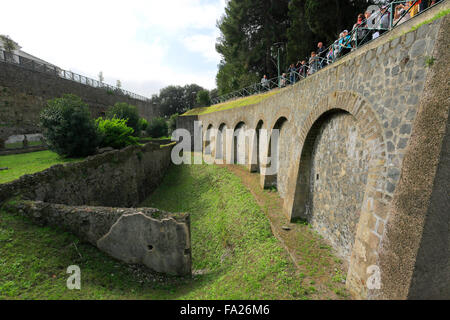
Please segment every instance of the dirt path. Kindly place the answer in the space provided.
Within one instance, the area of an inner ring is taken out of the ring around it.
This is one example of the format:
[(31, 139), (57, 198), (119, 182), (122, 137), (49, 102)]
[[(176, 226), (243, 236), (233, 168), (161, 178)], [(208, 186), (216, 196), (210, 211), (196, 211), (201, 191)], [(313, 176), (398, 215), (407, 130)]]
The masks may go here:
[(286, 249), (297, 268), (299, 273), (305, 276), (305, 285), (310, 285), (317, 290), (313, 299), (349, 299), (350, 297), (345, 287), (345, 279), (347, 267), (343, 261), (337, 258), (329, 244), (306, 224), (302, 223), (291, 223), (288, 219), (282, 212), (282, 200), (276, 191), (260, 189), (259, 180), (259, 174), (251, 174), (245, 167), (238, 165), (222, 165), (231, 172), (240, 177), (243, 183), (253, 195), (268, 218), (274, 235)]

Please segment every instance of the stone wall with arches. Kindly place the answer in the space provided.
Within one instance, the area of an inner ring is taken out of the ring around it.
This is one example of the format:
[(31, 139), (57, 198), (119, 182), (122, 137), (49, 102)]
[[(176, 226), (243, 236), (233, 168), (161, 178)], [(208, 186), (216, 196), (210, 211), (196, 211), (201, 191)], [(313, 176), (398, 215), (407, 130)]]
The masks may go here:
[[(418, 123), (421, 113), (426, 112), (431, 100), (427, 93), (441, 88), (438, 95), (443, 111), (434, 113), (441, 134), (434, 136), (431, 129), (424, 141), (440, 145), (431, 156), (438, 159), (432, 163), (437, 168), (449, 150), (442, 150), (442, 142), (448, 133), (445, 129), (449, 110), (448, 63), (448, 36), (445, 31), (449, 29), (450, 18), (444, 17), (412, 29), (421, 21), (413, 19), (394, 30), (293, 86), (282, 89), (276, 94), (258, 104), (200, 115), (196, 118), (204, 123), (203, 129), (210, 125), (217, 130), (221, 125), (233, 130), (241, 122), (250, 130), (260, 129), (267, 131), (269, 144), (261, 145), (261, 135), (248, 135), (248, 170), (260, 175), (262, 187), (277, 187), (283, 202), (284, 214), (293, 221), (298, 219), (307, 220), (333, 247), (348, 264), (346, 283), (352, 295), (358, 298), (389, 298), (428, 297), (434, 295), (421, 283), (421, 293), (413, 287), (421, 281), (414, 281), (426, 268), (418, 269), (420, 238), (410, 241), (410, 246), (400, 245), (402, 234), (412, 231), (420, 235), (426, 225), (428, 208), (435, 205), (448, 212), (448, 199), (439, 204), (433, 201), (430, 189), (417, 224), (404, 226), (400, 221), (408, 218), (408, 205), (402, 202), (401, 218), (393, 206), (399, 196), (397, 186), (408, 169), (402, 161), (409, 156), (411, 142), (423, 133)], [(262, 159), (275, 153), (279, 154), (276, 174), (266, 169), (271, 165)], [(444, 262), (441, 270), (445, 285), (450, 288), (450, 269)], [(280, 129), (280, 139), (276, 149), (270, 140), (276, 128)], [(438, 239), (450, 239), (449, 229), (441, 228)], [(450, 261), (448, 250), (434, 254), (444, 261)], [(407, 270), (408, 277), (397, 274), (393, 265), (400, 270)], [(223, 145), (233, 144), (233, 139), (223, 139)], [(445, 298), (450, 298), (449, 290), (443, 290)], [(436, 77), (444, 79), (437, 86)], [(434, 179), (435, 172), (426, 178)], [(396, 279), (403, 279), (398, 283), (393, 283)], [(436, 279), (436, 275), (426, 277)], [(431, 56), (434, 62), (429, 64)]]

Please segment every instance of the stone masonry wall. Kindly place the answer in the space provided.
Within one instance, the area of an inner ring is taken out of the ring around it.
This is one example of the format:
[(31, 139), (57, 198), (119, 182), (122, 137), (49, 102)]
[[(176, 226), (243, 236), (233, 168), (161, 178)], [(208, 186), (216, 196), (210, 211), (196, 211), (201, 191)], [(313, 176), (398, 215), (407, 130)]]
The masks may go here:
[(191, 269), (190, 223), (189, 214), (173, 214), (150, 208), (123, 208), (136, 206), (141, 202), (159, 185), (171, 162), (170, 157), (172, 146), (161, 147), (157, 144), (149, 143), (143, 146), (131, 146), (121, 150), (117, 150), (94, 156), (80, 162), (53, 166), (44, 171), (24, 176), (10, 183), (0, 185), (0, 202), (5, 210), (21, 213), (40, 225), (47, 224), (61, 227), (75, 234), (82, 240), (89, 242), (113, 257), (127, 263), (142, 264), (155, 271), (175, 275), (190, 275)]
[(369, 161), (368, 162), (369, 152), (359, 134), (360, 130), (354, 117), (346, 113), (338, 113), (331, 116), (321, 125), (312, 150), (312, 161), (310, 169), (310, 188), (306, 215), (307, 219), (318, 232), (331, 241), (340, 254), (349, 261), (356, 231), (356, 227), (360, 217), (360, 212), (366, 186)]
[(62, 96), (67, 93), (74, 94), (81, 97), (89, 106), (93, 117), (100, 117), (111, 106), (118, 102), (125, 102), (137, 106), (140, 116), (149, 120), (160, 115), (160, 111), (158, 107), (146, 102), (115, 93), (109, 93), (105, 90), (100, 88), (96, 88), (69, 80), (64, 79), (52, 74), (44, 73), (23, 68), (17, 65), (0, 62), (0, 138), (3, 139), (13, 134), (34, 133), (42, 131), (38, 127), (39, 113), (45, 105), (47, 100)]
[(53, 166), (44, 171), (29, 175), (25, 175), (15, 181), (0, 185), (0, 202), (20, 194), (24, 199), (70, 205), (81, 205), (130, 207), (138, 205), (142, 201), (158, 186), (171, 162), (170, 155), (172, 147), (161, 148), (157, 145), (149, 143), (143, 146), (130, 146), (121, 150), (117, 150), (90, 157), (83, 161), (79, 162)]
[[(448, 211), (448, 201), (434, 201), (431, 195), (436, 169), (448, 150), (441, 150), (450, 105), (448, 76), (449, 16), (432, 20), (437, 13), (450, 8), (450, 1), (444, 1), (438, 5), (371, 42), (293, 86), (281, 90), (276, 94), (257, 104), (197, 116), (205, 129), (211, 125), (215, 129), (224, 124), (228, 128), (235, 128), (241, 121), (250, 129), (254, 129), (262, 122), (262, 128), (271, 131), (281, 118), (286, 118), (289, 125), (283, 142), (287, 149), (281, 153), (289, 156), (289, 161), (281, 161), (277, 179), (284, 203), (284, 213), (293, 220), (300, 218), (309, 219), (317, 230), (321, 230), (337, 251), (350, 262), (346, 283), (351, 293), (358, 298), (419, 298), (435, 297), (437, 290), (425, 286), (423, 281), (411, 281), (420, 277), (431, 279), (440, 287), (450, 287), (449, 249), (433, 251), (433, 261), (440, 261), (440, 269), (427, 267), (419, 255), (425, 255), (426, 250), (420, 250), (420, 241), (426, 225), (426, 247), (445, 247), (439, 239), (449, 239), (449, 229), (436, 224), (433, 234), (427, 221), (434, 221), (429, 215)], [(410, 180), (401, 189), (397, 188), (401, 177), (408, 174), (413, 166), (417, 167), (415, 178), (408, 176)], [(374, 270), (380, 275), (380, 288), (369, 286)], [(430, 151), (419, 152), (419, 144), (410, 145), (410, 141), (420, 141), (424, 145), (429, 145)], [(423, 178), (419, 172), (422, 159), (431, 167), (421, 169), (429, 174)], [(261, 185), (266, 186), (271, 177), (261, 174)], [(416, 157), (405, 166), (402, 160), (412, 156)], [(450, 298), (447, 290), (441, 289), (442, 298)], [(414, 201), (408, 197), (408, 192), (416, 194)], [(438, 171), (441, 179), (448, 168)], [(314, 218), (309, 217), (312, 201)], [(421, 291), (412, 287), (420, 282)], [(224, 145), (231, 145), (233, 141), (225, 141)], [(250, 160), (254, 157), (250, 146)], [(347, 115), (336, 117), (337, 112)], [(448, 226), (448, 218), (442, 225)]]

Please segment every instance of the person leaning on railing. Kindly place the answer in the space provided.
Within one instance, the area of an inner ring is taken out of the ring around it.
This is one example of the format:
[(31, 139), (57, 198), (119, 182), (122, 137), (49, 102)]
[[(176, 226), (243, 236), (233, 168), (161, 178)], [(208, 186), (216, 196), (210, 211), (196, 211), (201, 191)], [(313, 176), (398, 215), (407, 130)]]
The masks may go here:
[(345, 30), (342, 32), (342, 36), (340, 40), (339, 41), (340, 52), (339, 55), (342, 56), (343, 56), (351, 51), (352, 47), (353, 48), (351, 44), (351, 38), (347, 30)]
[(301, 77), (305, 78), (307, 75), (308, 66), (307, 65), (306, 60), (302, 60), (301, 63), (300, 67), (296, 70), (299, 70), (297, 71)]
[(320, 70), (323, 66), (323, 62), (325, 59), (327, 52), (327, 48), (324, 47), (323, 42), (318, 42), (317, 47), (317, 56), (318, 56), (320, 60), (319, 64), (319, 68)]
[(353, 25), (352, 32), (352, 46), (355, 47), (362, 45), (368, 41), (368, 34), (369, 30), (367, 28), (367, 21), (363, 13), (359, 14), (357, 18), (357, 22)]
[(265, 74), (261, 80), (261, 84), (263, 89), (268, 90), (269, 88), (269, 82), (266, 75)]
[(296, 70), (294, 66), (294, 64), (291, 64), (288, 69), (290, 84), (295, 84), (296, 78), (295, 80), (296, 76), (295, 74)]
[(287, 81), (286, 77), (286, 73), (283, 73), (281, 77), (280, 78), (280, 87), (285, 87), (286, 85), (286, 81)]
[(318, 71), (319, 69), (320, 58), (317, 55), (315, 51), (313, 51), (312, 53), (311, 51), (311, 56), (309, 60), (309, 70), (308, 74), (311, 75)]
[(406, 3), (404, 4), (398, 4), (395, 8), (394, 15), (394, 19), (393, 21), (394, 25), (400, 24), (410, 19), (410, 15), (406, 14), (411, 5), (410, 3)]

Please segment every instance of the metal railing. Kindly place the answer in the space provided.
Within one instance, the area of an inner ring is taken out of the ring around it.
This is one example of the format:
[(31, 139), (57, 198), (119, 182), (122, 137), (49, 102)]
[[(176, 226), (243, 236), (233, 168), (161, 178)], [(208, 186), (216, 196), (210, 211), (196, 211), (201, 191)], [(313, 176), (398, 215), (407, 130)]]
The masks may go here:
[[(255, 83), (249, 86), (212, 99), (213, 104), (221, 103), (229, 100), (262, 93), (276, 88), (280, 88), (294, 84), (313, 74), (326, 66), (335, 62), (351, 52), (374, 40), (383, 33), (391, 30), (401, 23), (405, 16), (409, 15), (412, 8), (419, 3), (419, 0), (413, 1), (392, 1), (380, 7), (380, 11), (378, 11), (370, 16), (368, 20), (364, 19), (360, 25), (353, 28), (346, 37), (337, 40), (323, 51), (327, 54), (324, 57), (319, 55), (306, 59), (307, 63), (296, 69), (294, 71), (290, 69), (283, 75), (268, 79), (262, 79), (260, 83)], [(394, 14), (396, 6), (400, 4), (404, 4), (413, 2), (409, 8), (402, 13), (399, 18), (394, 20)], [(378, 31), (378, 36), (371, 39), (367, 38)], [(422, 13), (434, 6), (427, 7), (427, 9), (417, 13), (413, 18)], [(381, 7), (387, 8), (382, 12)], [(369, 21), (373, 23), (369, 27)], [(445, 1), (440, 1), (437, 5)]]
[(146, 102), (150, 100), (149, 98), (137, 94), (99, 81), (70, 71), (64, 70), (52, 65), (44, 63), (9, 52), (0, 49), (0, 62), (4, 62), (14, 64), (22, 67), (28, 69), (53, 75), (89, 86), (96, 88), (100, 88), (108, 91), (112, 94), (118, 94)]

